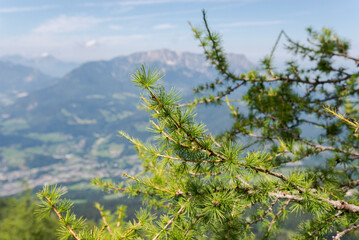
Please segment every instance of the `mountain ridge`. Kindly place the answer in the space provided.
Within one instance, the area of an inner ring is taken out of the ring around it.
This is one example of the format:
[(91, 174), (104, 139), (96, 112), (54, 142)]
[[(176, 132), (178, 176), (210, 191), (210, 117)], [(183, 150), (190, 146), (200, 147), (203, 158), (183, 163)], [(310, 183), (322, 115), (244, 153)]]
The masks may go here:
[(58, 59), (52, 55), (46, 53), (41, 56), (31, 58), (18, 55), (5, 55), (0, 57), (0, 61), (8, 62), (10, 63), (22, 65), (28, 67), (35, 68), (39, 70), (45, 74), (56, 78), (60, 78), (80, 65), (80, 63), (63, 61)]
[[(159, 49), (150, 51), (133, 53), (127, 56), (122, 56), (116, 57), (110, 60), (115, 60), (119, 58), (127, 57), (130, 63), (139, 64), (149, 62), (158, 62), (169, 66), (180, 65), (199, 72), (205, 73), (207, 69), (211, 67), (210, 63), (206, 59), (204, 55), (190, 52), (180, 52), (174, 51), (167, 49)], [(243, 54), (235, 54), (231, 53), (227, 55), (228, 59), (232, 66), (237, 71), (241, 71), (251, 69), (256, 66), (248, 60)]]
[[(130, 80), (130, 73), (134, 73), (137, 67), (142, 63), (164, 72), (166, 77), (162, 80), (166, 87), (174, 87), (181, 90), (185, 97), (189, 97), (192, 92), (192, 88), (215, 77), (215, 71), (211, 69), (200, 54), (180, 54), (167, 50), (154, 51), (138, 53), (127, 56), (121, 56), (108, 60), (87, 62), (74, 69), (54, 84), (30, 93), (13, 104), (0, 110), (0, 195), (7, 195), (15, 193), (19, 189), (23, 176), (28, 179), (30, 187), (41, 186), (44, 182), (56, 183), (86, 179), (99, 175), (104, 176), (119, 176), (125, 168), (128, 172), (136, 172), (140, 167), (132, 145), (122, 138), (117, 137), (116, 131), (121, 129), (133, 136), (146, 140), (152, 136), (145, 130), (148, 126), (148, 116), (146, 112), (137, 110), (140, 97), (140, 92)], [(204, 109), (201, 115), (211, 119), (212, 111)], [(216, 113), (225, 116), (225, 110), (216, 109)], [(203, 70), (198, 66), (208, 66)], [(227, 124), (221, 122), (222, 129)], [(188, 62), (193, 59), (192, 64)]]
[(29, 93), (43, 88), (51, 85), (55, 83), (58, 79), (47, 75), (43, 73), (37, 69), (21, 65), (8, 62), (0, 61), (0, 107), (10, 105), (18, 98), (26, 97)]

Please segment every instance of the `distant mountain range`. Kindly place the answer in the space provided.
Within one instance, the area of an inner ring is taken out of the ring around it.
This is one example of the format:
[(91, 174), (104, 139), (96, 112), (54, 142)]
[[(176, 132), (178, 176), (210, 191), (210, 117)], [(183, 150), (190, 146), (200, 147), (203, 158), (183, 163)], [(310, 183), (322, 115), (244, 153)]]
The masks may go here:
[(0, 61), (0, 66), (1, 80), (0, 84), (1, 88), (0, 93), (4, 94), (5, 93), (17, 93), (33, 91), (41, 89), (54, 84), (57, 79), (46, 75), (37, 69), (28, 67), (21, 65), (15, 64), (8, 62), (4, 62)]
[(5, 105), (5, 106), (11, 104), (15, 99), (20, 98), (27, 96), (29, 92), (31, 92), (42, 89), (54, 84), (58, 79), (44, 74), (37, 69), (13, 63), (0, 61), (0, 108)]
[(58, 59), (51, 55), (45, 53), (41, 56), (33, 58), (30, 58), (18, 55), (9, 55), (0, 57), (0, 61), (21, 65), (37, 69), (49, 76), (58, 78), (62, 77), (66, 74), (80, 65), (80, 63), (70, 62), (65, 62)]
[[(120, 175), (123, 170), (136, 172), (140, 166), (137, 160), (133, 147), (123, 138), (118, 137), (117, 130), (123, 130), (144, 140), (151, 137), (146, 131), (149, 122), (147, 113), (136, 108), (139, 102), (140, 92), (130, 80), (130, 73), (134, 73), (141, 63), (165, 72), (165, 87), (172, 86), (182, 91), (185, 97), (189, 97), (192, 88), (215, 77), (215, 72), (206, 62), (203, 55), (190, 53), (179, 53), (164, 49), (155, 51), (137, 53), (127, 56), (117, 57), (108, 61), (97, 61), (85, 63), (74, 69), (62, 78), (57, 80), (42, 74), (37, 70), (31, 69), (39, 74), (28, 83), (35, 83), (31, 88), (25, 88), (27, 72), (15, 69), (26, 69), (30, 72), (31, 68), (8, 63), (0, 63), (1, 86), (10, 86), (14, 89), (24, 89), (26, 95), (17, 99), (14, 103), (0, 108), (0, 196), (12, 194), (21, 190), (20, 186), (23, 178), (27, 179), (29, 185), (33, 187), (47, 183), (67, 182), (99, 176), (113, 176)], [(248, 71), (255, 67), (242, 55), (230, 54), (230, 61), (240, 65), (232, 65), (235, 71)], [(210, 125), (227, 125), (212, 117), (212, 111), (202, 108), (200, 116), (209, 119)], [(4, 79), (2, 74), (12, 69), (18, 73)], [(11, 84), (14, 80), (18, 79), (16, 84)], [(1, 87), (0, 94), (6, 89)]]
[[(135, 53), (127, 57), (125, 57), (127, 61), (133, 64), (152, 63), (157, 63), (161, 65), (168, 66), (174, 66), (180, 68), (187, 69), (202, 73), (212, 78), (214, 72), (209, 63), (205, 58), (203, 54), (198, 54), (187, 52), (176, 52), (165, 49), (160, 49), (162, 50)], [(244, 55), (240, 54), (228, 54), (227, 56), (233, 70), (240, 72), (244, 72), (255, 67)], [(113, 60), (119, 59), (124, 57), (114, 58)]]

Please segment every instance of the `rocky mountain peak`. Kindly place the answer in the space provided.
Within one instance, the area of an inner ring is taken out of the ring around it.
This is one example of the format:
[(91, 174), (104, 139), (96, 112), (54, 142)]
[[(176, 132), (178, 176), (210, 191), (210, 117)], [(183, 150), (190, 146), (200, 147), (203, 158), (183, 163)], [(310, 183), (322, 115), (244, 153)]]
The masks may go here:
[[(210, 65), (203, 54), (192, 53), (188, 52), (177, 52), (166, 49), (160, 49), (144, 52), (140, 52), (132, 54), (126, 57), (129, 62), (135, 64), (140, 64), (151, 63), (156, 62), (162, 65), (173, 66), (185, 68), (199, 72), (204, 73), (208, 72)], [(255, 67), (255, 65), (248, 60), (244, 55), (240, 54), (228, 54), (229, 61), (233, 67), (236, 71), (241, 70), (247, 70)]]

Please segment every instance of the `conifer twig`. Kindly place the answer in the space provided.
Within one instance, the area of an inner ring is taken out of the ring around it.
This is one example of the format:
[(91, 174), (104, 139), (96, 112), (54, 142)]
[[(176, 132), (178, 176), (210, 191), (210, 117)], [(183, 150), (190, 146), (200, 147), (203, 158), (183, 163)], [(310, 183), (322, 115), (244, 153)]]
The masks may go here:
[(321, 227), (310, 233), (308, 235), (311, 237), (318, 233), (319, 233), (319, 231), (323, 229), (327, 224), (327, 222), (333, 222), (342, 215), (343, 215), (343, 212), (342, 211), (338, 211), (334, 216), (334, 217), (331, 218), (324, 222), (324, 223)]
[[(99, 185), (101, 187), (108, 189), (114, 190), (115, 191), (119, 191), (128, 192), (131, 190), (127, 188), (125, 188), (112, 186), (112, 185), (108, 183), (95, 182), (92, 184)], [(136, 191), (137, 193), (150, 194), (154, 194), (152, 193), (147, 191), (137, 190)]]
[[(359, 213), (359, 206), (358, 206), (354, 204), (350, 204), (343, 201), (337, 200), (332, 200), (327, 198), (319, 197), (318, 196), (318, 200), (325, 202), (329, 204), (336, 209), (341, 210), (346, 210), (353, 213)], [(305, 200), (305, 198), (297, 195), (291, 194), (287, 194), (287, 193), (276, 191), (278, 192), (271, 192), (270, 195), (281, 199), (285, 199), (299, 201), (299, 202)]]
[(269, 206), (267, 210), (263, 212), (263, 214), (259, 217), (253, 221), (252, 222), (248, 222), (247, 225), (247, 227), (251, 225), (255, 224), (260, 221), (263, 220), (264, 220), (264, 219), (268, 213), (273, 211), (273, 206), (278, 202), (278, 198), (276, 198)]
[(118, 219), (116, 224), (117, 228), (119, 228), (121, 224), (122, 213), (123, 215), (122, 211), (119, 211), (117, 219)]
[(53, 202), (48, 196), (44, 196), (47, 201), (51, 204), (51, 207), (58, 217), (61, 222), (65, 224), (66, 227), (73, 237), (77, 240), (81, 240), (69, 224), (65, 223), (64, 219), (61, 214), (55, 206)]
[(142, 184), (150, 187), (162, 192), (166, 192), (167, 193), (172, 194), (174, 193), (169, 190), (165, 188), (162, 188), (158, 186), (145, 182), (137, 178), (130, 176), (125, 173), (123, 173), (123, 176), (129, 178)]
[(213, 155), (223, 160), (224, 161), (226, 160), (225, 157), (209, 148), (205, 148), (202, 143), (201, 143), (186, 129), (175, 119), (173, 117), (170, 111), (168, 111), (163, 104), (158, 98), (152, 91), (151, 89), (147, 87), (147, 89), (151, 96), (168, 115), (168, 116), (178, 128), (179, 129), (185, 133), (190, 140), (194, 143), (201, 149), (205, 150), (209, 152), (209, 155)]
[(106, 226), (107, 229), (111, 236), (112, 234), (113, 236), (113, 233), (110, 226), (107, 221), (106, 217), (104, 216), (104, 212), (102, 210), (100, 205), (98, 204), (95, 205), (95, 206), (98, 210), (100, 214), (105, 225), (103, 226)]
[(195, 220), (192, 222), (191, 226), (188, 227), (184, 235), (185, 238), (188, 234), (192, 226), (195, 226), (202, 218), (203, 217), (205, 216), (203, 215), (198, 215), (200, 216), (196, 216)]
[(343, 237), (346, 234), (358, 228), (359, 228), (359, 224), (355, 223), (354, 225), (348, 228), (341, 232), (337, 232), (337, 235), (335, 236), (333, 236), (333, 240), (340, 240), (342, 236)]
[(155, 155), (159, 157), (166, 158), (170, 159), (177, 160), (185, 162), (198, 163), (200, 162), (205, 163), (219, 163), (223, 161), (221, 160), (197, 160), (185, 159), (177, 157), (155, 153)]
[(270, 232), (272, 227), (276, 220), (276, 218), (278, 218), (283, 211), (284, 211), (291, 201), (291, 199), (288, 199), (287, 201), (281, 208), (273, 218), (268, 227), (267, 232)]
[[(166, 230), (169, 226), (170, 224), (174, 222), (175, 218), (181, 214), (185, 207), (186, 206), (182, 205), (175, 215), (171, 218), (161, 230), (161, 231), (156, 234), (153, 239), (154, 240), (158, 239), (158, 238), (162, 232)], [(189, 198), (188, 197), (187, 202), (191, 199)]]
[(355, 128), (355, 133), (359, 127), (359, 123), (358, 122), (354, 120), (350, 120), (346, 117), (344, 116), (346, 115), (343, 115), (337, 112), (332, 110), (328, 107), (323, 108), (328, 112), (330, 113), (339, 119), (343, 121), (349, 125), (350, 125)]
[(98, 234), (97, 240), (100, 240), (102, 235), (104, 231), (107, 226), (108, 225), (103, 225), (103, 226), (100, 231), (99, 236)]
[(140, 226), (142, 222), (140, 220), (139, 222), (125, 232), (120, 238), (123, 239), (125, 238), (139, 226)]

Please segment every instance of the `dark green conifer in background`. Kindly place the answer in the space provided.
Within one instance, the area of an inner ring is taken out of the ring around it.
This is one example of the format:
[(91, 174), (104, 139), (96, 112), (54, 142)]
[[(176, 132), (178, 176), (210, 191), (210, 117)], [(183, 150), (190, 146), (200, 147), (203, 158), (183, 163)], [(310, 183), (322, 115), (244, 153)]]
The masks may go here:
[(12, 197), (0, 198), (0, 240), (42, 240), (44, 239), (49, 240), (53, 240), (57, 239), (56, 229), (59, 225), (57, 219), (54, 217), (47, 218), (42, 220), (35, 216), (34, 213), (37, 208), (37, 202), (33, 195), (30, 191), (26, 191), (24, 195), (20, 197)]

